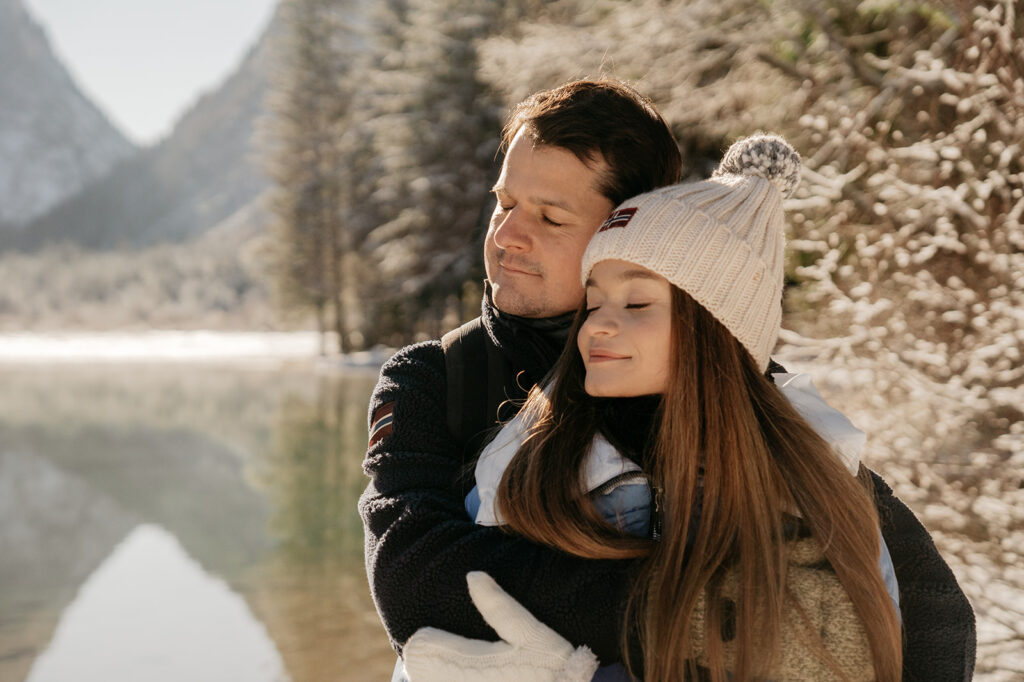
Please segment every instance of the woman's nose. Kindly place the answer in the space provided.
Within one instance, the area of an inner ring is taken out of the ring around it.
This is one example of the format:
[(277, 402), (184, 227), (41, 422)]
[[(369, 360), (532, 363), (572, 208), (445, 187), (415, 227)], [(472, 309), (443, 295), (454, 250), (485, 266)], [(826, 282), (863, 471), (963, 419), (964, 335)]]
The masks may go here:
[(618, 329), (617, 321), (614, 315), (603, 307), (601, 307), (590, 313), (584, 323), (583, 328), (587, 333), (593, 336), (602, 335), (608, 336), (616, 334)]

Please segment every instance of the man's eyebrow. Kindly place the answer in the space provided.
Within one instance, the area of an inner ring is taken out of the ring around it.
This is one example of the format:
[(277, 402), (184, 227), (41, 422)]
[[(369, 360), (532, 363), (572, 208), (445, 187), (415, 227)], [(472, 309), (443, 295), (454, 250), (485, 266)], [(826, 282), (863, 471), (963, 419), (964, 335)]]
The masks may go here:
[[(563, 201), (551, 198), (537, 196), (533, 196), (528, 198), (530, 202), (539, 206), (549, 206), (573, 213), (577, 213), (569, 204)], [(502, 184), (498, 183), (492, 187), (491, 192), (496, 194), (501, 193), (508, 193), (507, 188)]]
[[(646, 269), (642, 268), (633, 268), (618, 274), (614, 279), (618, 281), (624, 281), (636, 279), (660, 280), (661, 276)], [(597, 286), (592, 277), (588, 278), (585, 283), (585, 287)]]
[(574, 213), (576, 211), (565, 202), (553, 199), (534, 196), (536, 197), (530, 197), (530, 202), (542, 206), (551, 206), (565, 211)]

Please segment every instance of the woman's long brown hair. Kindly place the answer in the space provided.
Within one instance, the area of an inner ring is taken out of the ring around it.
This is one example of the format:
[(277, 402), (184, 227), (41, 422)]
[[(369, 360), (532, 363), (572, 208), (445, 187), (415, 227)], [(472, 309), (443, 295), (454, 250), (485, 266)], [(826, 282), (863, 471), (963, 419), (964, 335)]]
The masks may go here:
[[(624, 535), (604, 521), (589, 502), (581, 468), (593, 436), (601, 430), (596, 401), (584, 392), (585, 368), (573, 342), (586, 313), (581, 309), (567, 347), (552, 372), (554, 384), (549, 396), (535, 388), (524, 407), (535, 417), (531, 433), (508, 467), (499, 486), (498, 505), (512, 532), (584, 558), (643, 558), (643, 568), (630, 600), (622, 648), (628, 652), (626, 633), (639, 630), (644, 654), (643, 677), (650, 682), (686, 679), (694, 673), (690, 642), (694, 636), (704, 636), (712, 681), (727, 680), (723, 643), (719, 635), (725, 615), (717, 598), (726, 569), (737, 571), (741, 598), (736, 602), (732, 680), (748, 680), (768, 675), (779, 656), (786, 565), (783, 519), (796, 508), (819, 543), (854, 605), (867, 634), (876, 680), (900, 680), (902, 660), (900, 624), (879, 571), (879, 523), (868, 479), (852, 477), (830, 448), (758, 369), (751, 356), (723, 325), (687, 294), (673, 286), (673, 342), (676, 349), (661, 407), (650, 479), (663, 496), (660, 541)], [(707, 590), (706, 633), (690, 633), (691, 615), (703, 591)], [(689, 529), (699, 495), (702, 511)]]

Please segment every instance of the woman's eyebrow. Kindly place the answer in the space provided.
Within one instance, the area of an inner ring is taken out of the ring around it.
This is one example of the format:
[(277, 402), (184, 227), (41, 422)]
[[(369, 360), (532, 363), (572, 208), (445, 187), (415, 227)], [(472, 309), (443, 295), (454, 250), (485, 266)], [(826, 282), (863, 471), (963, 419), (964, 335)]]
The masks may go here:
[(627, 270), (619, 274), (615, 279), (622, 280), (642, 279), (657, 280), (661, 279), (661, 276), (654, 273), (647, 269), (638, 267), (633, 269)]
[[(618, 281), (625, 281), (635, 279), (641, 279), (658, 280), (662, 277), (644, 268), (635, 268), (623, 272), (616, 275), (614, 279)], [(592, 278), (588, 278), (585, 283), (585, 287), (599, 286)]]

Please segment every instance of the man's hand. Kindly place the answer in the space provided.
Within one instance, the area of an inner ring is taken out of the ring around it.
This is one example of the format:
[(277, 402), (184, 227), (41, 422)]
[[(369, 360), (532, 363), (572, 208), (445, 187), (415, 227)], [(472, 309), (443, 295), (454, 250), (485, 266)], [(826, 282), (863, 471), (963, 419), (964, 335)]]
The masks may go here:
[(504, 641), (492, 642), (468, 639), (439, 629), (427, 627), (419, 629), (404, 647), (404, 666), (411, 682), (457, 682), (461, 680), (475, 680), (485, 682), (589, 682), (600, 664), (595, 656), (585, 645), (575, 649), (568, 641), (542, 623), (507, 593), (485, 572), (476, 571), (467, 574), (467, 582), (472, 601), (488, 623)]

